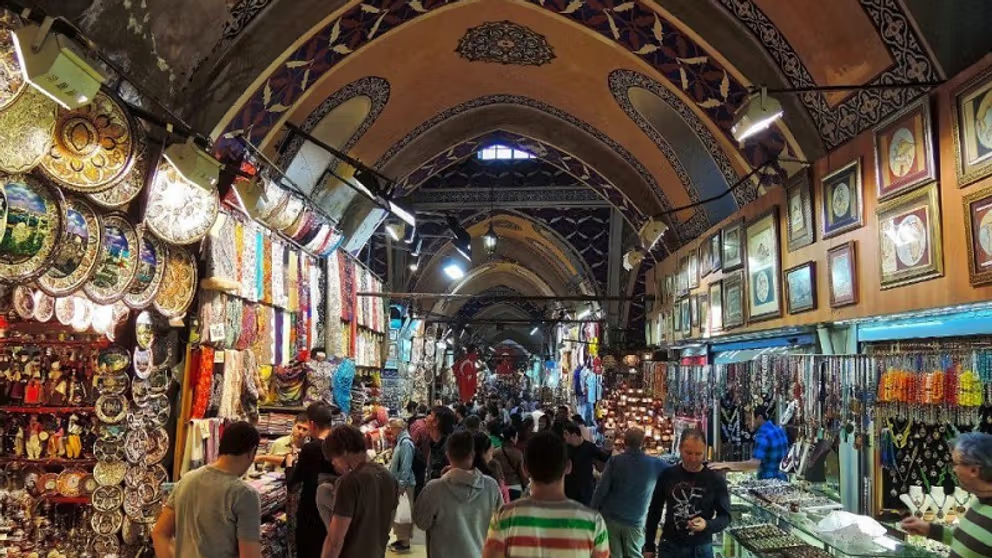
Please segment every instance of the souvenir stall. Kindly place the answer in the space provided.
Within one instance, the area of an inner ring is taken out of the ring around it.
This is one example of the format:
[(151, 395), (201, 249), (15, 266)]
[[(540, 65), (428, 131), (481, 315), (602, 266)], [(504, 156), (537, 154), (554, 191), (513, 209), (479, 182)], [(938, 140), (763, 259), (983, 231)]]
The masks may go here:
[(655, 398), (651, 392), (643, 388), (635, 388), (624, 384), (608, 390), (608, 396), (600, 402), (598, 414), (602, 416), (606, 439), (614, 440), (616, 449), (623, 451), (623, 434), (628, 428), (637, 427), (645, 431), (644, 451), (655, 456), (670, 453), (673, 439), (673, 424), (670, 416), (665, 413), (664, 400)]

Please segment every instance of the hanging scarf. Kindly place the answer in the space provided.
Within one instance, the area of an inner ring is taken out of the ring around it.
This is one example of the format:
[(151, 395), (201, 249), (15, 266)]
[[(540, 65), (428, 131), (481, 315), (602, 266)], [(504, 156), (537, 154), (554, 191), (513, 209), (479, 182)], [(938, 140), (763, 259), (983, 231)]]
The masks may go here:
[(273, 304), (273, 244), (270, 236), (265, 236), (263, 240), (263, 278), (262, 282), (263, 288), (262, 301), (269, 305)]
[(326, 348), (328, 356), (346, 357), (345, 349), (341, 343), (340, 324), (342, 313), (340, 277), (340, 260), (337, 254), (333, 254), (325, 260), (327, 266), (325, 278), (320, 282), (327, 289), (323, 299), (326, 303), (317, 307), (326, 309), (324, 320), (325, 335), (327, 344)]
[(356, 371), (354, 361), (350, 359), (344, 359), (334, 373), (333, 384), (334, 402), (341, 410), (346, 415), (350, 413), (351, 407), (351, 389), (354, 379)]
[(204, 418), (209, 404), (211, 393), (211, 386), (213, 374), (214, 348), (205, 345), (200, 348), (193, 351), (193, 362), (197, 368), (196, 381), (194, 391), (194, 401), (191, 413), (191, 418), (196, 419)]
[(338, 253), (340, 267), (341, 303), (341, 320), (349, 322), (355, 320), (355, 265), (351, 258), (347, 256), (342, 252)]

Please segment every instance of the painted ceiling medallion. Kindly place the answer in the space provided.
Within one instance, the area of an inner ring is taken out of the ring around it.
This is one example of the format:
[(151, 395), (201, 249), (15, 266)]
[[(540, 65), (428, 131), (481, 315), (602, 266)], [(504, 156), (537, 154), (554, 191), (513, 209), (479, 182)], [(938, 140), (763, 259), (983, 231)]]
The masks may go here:
[(0, 281), (20, 282), (36, 277), (45, 271), (54, 257), (61, 239), (65, 222), (65, 204), (61, 191), (46, 181), (30, 175), (0, 175), (0, 184), (6, 197), (7, 211), (5, 227), (0, 245)]
[(469, 29), (465, 36), (460, 39), (456, 52), (462, 57), (474, 62), (491, 62), (510, 65), (539, 66), (549, 63), (556, 57), (553, 50), (545, 37), (522, 25), (509, 21), (489, 22)]
[(102, 244), (103, 230), (102, 218), (90, 204), (79, 198), (70, 196), (66, 200), (66, 219), (61, 247), (48, 271), (38, 279), (38, 285), (41, 290), (53, 296), (64, 296), (77, 290), (88, 280), (95, 267)]
[(54, 133), (54, 143), (41, 164), (48, 175), (67, 188), (86, 193), (99, 192), (109, 189), (127, 174), (133, 165), (136, 149), (133, 123), (121, 104), (111, 97), (100, 92), (90, 104), (74, 110), (60, 110)]
[(180, 245), (187, 245), (203, 239), (213, 225), (218, 215), (220, 199), (216, 190), (207, 190), (185, 180), (172, 165), (162, 161), (149, 188), (147, 205), (145, 213), (145, 223), (153, 234), (170, 243)]
[(94, 302), (105, 305), (114, 303), (122, 298), (135, 277), (138, 265), (138, 254), (140, 247), (140, 235), (123, 213), (112, 213), (103, 217), (104, 229), (102, 245), (94, 273), (89, 281), (84, 286), (85, 293)]

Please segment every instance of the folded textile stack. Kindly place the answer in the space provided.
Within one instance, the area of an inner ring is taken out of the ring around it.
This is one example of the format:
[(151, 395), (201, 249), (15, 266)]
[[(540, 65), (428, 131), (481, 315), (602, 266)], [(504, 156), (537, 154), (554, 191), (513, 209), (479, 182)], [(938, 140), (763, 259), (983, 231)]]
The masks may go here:
[(261, 506), (261, 516), (265, 518), (272, 515), (277, 512), (284, 511), (284, 508), (287, 496), (287, 492), (283, 475), (279, 473), (270, 473), (259, 478), (250, 480), (249, 484), (259, 493)]
[(262, 523), (261, 528), (261, 554), (262, 558), (289, 558), (288, 546), (288, 534), (286, 518), (285, 512), (278, 514), (270, 520)]
[(257, 428), (262, 436), (283, 436), (291, 433), (295, 422), (295, 414), (285, 413), (262, 413), (257, 424)]

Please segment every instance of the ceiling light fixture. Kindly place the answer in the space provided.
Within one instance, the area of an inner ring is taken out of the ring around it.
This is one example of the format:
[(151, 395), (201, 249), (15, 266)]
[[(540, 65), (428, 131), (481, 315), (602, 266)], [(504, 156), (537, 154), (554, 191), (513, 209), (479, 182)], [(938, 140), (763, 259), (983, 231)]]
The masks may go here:
[(393, 241), (396, 242), (400, 241), (400, 239), (404, 237), (404, 224), (399, 222), (387, 222), (385, 229), (388, 234)]
[(623, 267), (626, 271), (630, 271), (637, 267), (644, 260), (645, 254), (641, 250), (633, 249), (624, 254), (623, 259)]
[(539, 326), (534, 326), (530, 332), (531, 337), (532, 336), (536, 335), (539, 330)]
[(458, 261), (451, 260), (444, 266), (443, 270), (446, 276), (452, 280), (459, 280), (465, 277), (465, 270)]
[(483, 247), (488, 258), (491, 259), (496, 256), (499, 240), (494, 228), (495, 191), (494, 193), (495, 183), (493, 180), (490, 185), (490, 190), (489, 194), (490, 200), (490, 205), (488, 229), (482, 237)]
[(72, 110), (87, 104), (97, 95), (105, 78), (95, 69), (93, 64), (85, 56), (77, 43), (62, 34), (50, 31), (55, 19), (47, 16), (40, 26), (33, 24), (27, 24), (13, 32), (13, 40), (16, 53), (24, 77), (29, 84), (64, 108)]
[(163, 156), (168, 163), (187, 181), (209, 191), (215, 188), (218, 182), (222, 166), (220, 162), (195, 143), (191, 136), (186, 142), (172, 144), (165, 149)]
[(411, 261), (408, 266), (409, 270), (412, 272), (416, 272), (419, 268), (419, 257), (415, 256)]
[(416, 237), (411, 254), (414, 257), (418, 257), (420, 256), (423, 244), (423, 238), (418, 235)]
[(471, 235), (461, 225), (457, 219), (450, 215), (446, 215), (446, 222), (454, 237), (452, 244), (457, 252), (469, 261), (472, 261)]

